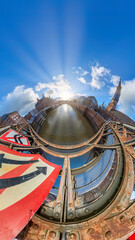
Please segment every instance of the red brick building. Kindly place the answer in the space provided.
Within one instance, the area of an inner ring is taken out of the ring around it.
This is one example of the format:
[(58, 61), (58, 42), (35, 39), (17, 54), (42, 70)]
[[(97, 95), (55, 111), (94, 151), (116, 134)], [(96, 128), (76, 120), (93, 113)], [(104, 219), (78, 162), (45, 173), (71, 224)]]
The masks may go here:
[(53, 105), (54, 101), (54, 100), (49, 97), (44, 97), (44, 95), (41, 99), (37, 99), (37, 102), (35, 106), (38, 112), (45, 108), (50, 106)]
[(23, 117), (21, 117), (17, 111), (16, 111), (9, 113), (5, 114), (2, 116), (1, 117), (1, 125), (10, 125), (15, 124), (20, 122), (25, 121)]

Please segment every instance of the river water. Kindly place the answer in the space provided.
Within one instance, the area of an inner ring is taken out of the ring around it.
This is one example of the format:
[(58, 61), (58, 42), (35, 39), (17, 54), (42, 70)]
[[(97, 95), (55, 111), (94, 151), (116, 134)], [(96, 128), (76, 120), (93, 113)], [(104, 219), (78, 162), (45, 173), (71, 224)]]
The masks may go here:
[(93, 136), (95, 132), (93, 128), (87, 120), (79, 111), (75, 109), (71, 106), (67, 104), (63, 104), (47, 113), (46, 119), (42, 126), (41, 127), (39, 133), (39, 135), (50, 142), (57, 144), (67, 145), (70, 144), (76, 144), (86, 140)]

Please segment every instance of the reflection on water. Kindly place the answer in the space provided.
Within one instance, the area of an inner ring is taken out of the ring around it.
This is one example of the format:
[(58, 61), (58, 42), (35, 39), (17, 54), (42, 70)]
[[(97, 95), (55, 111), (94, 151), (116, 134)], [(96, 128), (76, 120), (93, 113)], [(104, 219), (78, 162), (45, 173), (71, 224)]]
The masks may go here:
[(75, 109), (72, 106), (65, 104), (62, 105), (50, 111), (47, 115), (46, 119), (41, 128), (39, 132), (39, 135), (43, 137), (45, 139), (53, 143), (60, 144), (66, 144), (64, 145), (70, 144), (74, 144), (79, 143), (89, 138), (94, 135), (94, 131), (86, 119), (82, 116), (80, 112)]

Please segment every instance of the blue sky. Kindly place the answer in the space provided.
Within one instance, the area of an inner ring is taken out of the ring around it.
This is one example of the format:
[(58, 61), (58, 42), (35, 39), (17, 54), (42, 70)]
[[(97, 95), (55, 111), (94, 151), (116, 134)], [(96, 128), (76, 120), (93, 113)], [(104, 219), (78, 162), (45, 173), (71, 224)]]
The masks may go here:
[(135, 20), (134, 15), (135, 1), (125, 0), (121, 1), (93, 0), (21, 0), (6, 0), (0, 2), (0, 82), (1, 86), (0, 95), (0, 115), (15, 110), (19, 110), (20, 114), (24, 114), (33, 108), (37, 98), (42, 96), (42, 94), (49, 95), (53, 97), (66, 97), (80, 94), (95, 96), (100, 104), (104, 101), (106, 106), (111, 98), (119, 79), (120, 75), (122, 79), (122, 92), (118, 107), (118, 109), (124, 112), (135, 120), (135, 99), (134, 95), (135, 91)]

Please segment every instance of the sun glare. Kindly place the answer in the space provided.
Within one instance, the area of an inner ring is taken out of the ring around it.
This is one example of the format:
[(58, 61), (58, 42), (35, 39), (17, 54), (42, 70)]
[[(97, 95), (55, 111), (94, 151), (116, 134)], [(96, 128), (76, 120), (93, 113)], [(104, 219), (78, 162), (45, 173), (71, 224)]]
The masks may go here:
[(68, 108), (67, 105), (67, 104), (65, 104), (64, 103), (63, 108), (66, 113)]
[(68, 100), (72, 98), (73, 96), (74, 95), (70, 92), (63, 92), (62, 94), (61, 92), (60, 98), (63, 100)]

